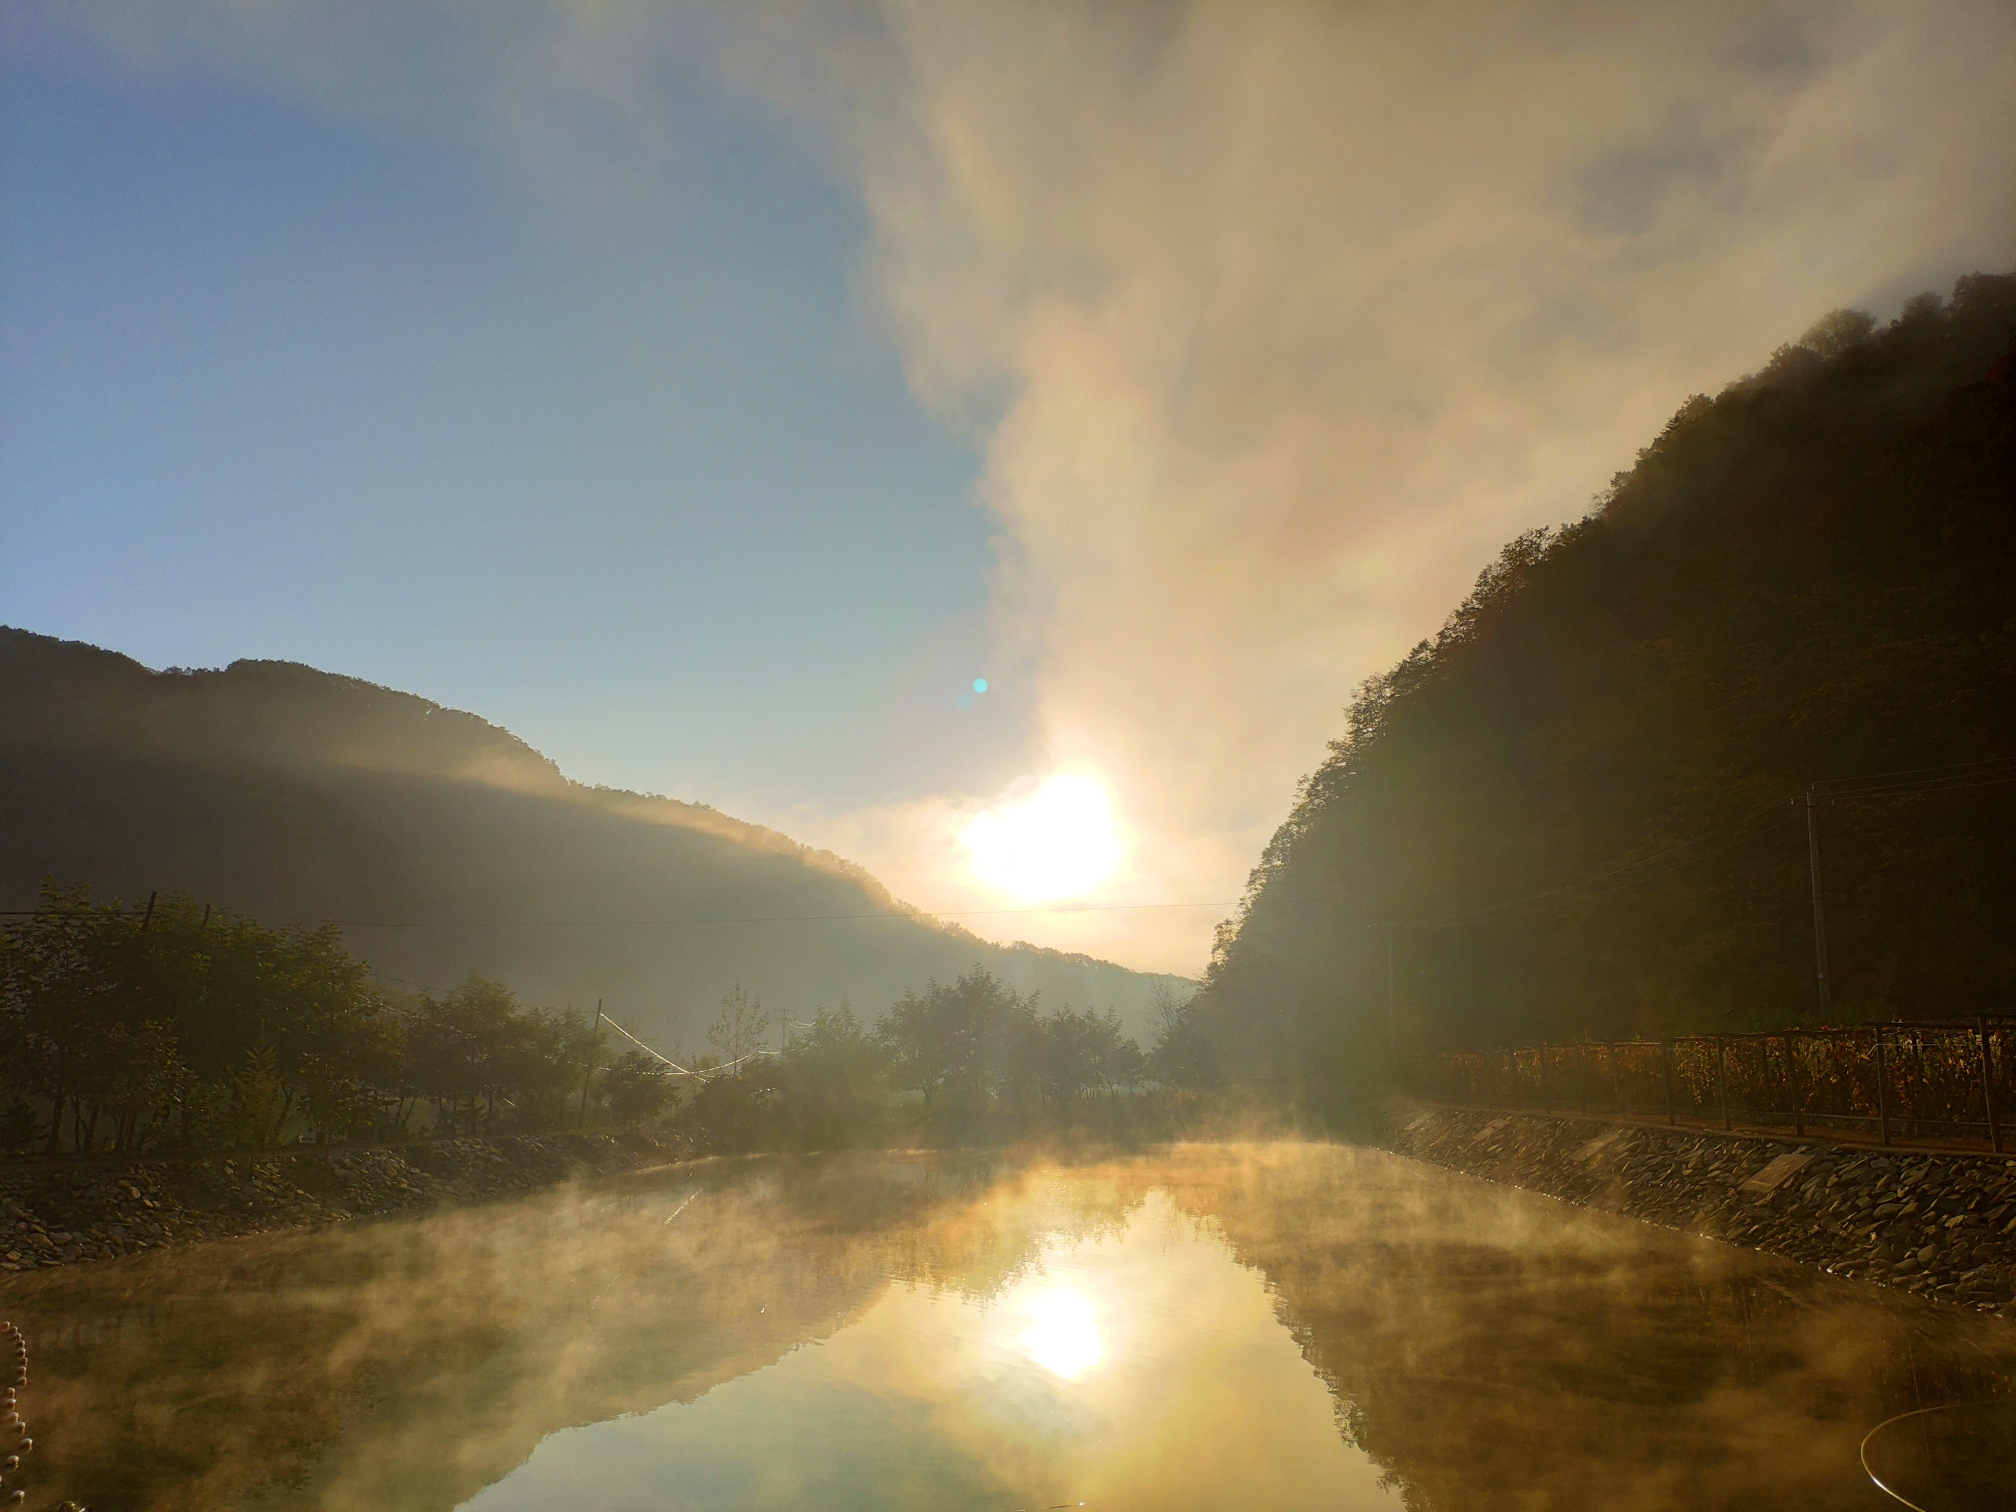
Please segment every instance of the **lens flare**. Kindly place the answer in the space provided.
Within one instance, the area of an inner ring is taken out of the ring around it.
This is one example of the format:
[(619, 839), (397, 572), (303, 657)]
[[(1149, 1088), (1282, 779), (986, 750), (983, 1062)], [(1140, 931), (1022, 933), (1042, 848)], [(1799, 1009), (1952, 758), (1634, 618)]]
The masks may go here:
[(1027, 903), (1079, 896), (1110, 877), (1120, 859), (1121, 845), (1106, 791), (1098, 781), (1083, 775), (1062, 775), (1051, 778), (1028, 800), (976, 817), (962, 835), (979, 875), (991, 885)]
[(1029, 1325), (1022, 1338), (1023, 1347), (1037, 1364), (1061, 1377), (1072, 1381), (1101, 1362), (1104, 1356), (1103, 1342), (1091, 1303), (1075, 1290), (1060, 1288), (1040, 1292), (1024, 1305)]

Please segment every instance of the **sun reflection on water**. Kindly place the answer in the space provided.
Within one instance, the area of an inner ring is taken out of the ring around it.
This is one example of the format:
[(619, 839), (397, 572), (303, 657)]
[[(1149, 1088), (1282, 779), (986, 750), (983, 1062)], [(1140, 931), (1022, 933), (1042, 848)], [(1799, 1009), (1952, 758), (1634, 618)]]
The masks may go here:
[(1052, 1287), (1030, 1297), (1022, 1308), (1029, 1324), (1021, 1339), (1024, 1348), (1035, 1362), (1059, 1377), (1073, 1381), (1104, 1360), (1104, 1345), (1093, 1306), (1079, 1291), (1066, 1287)]

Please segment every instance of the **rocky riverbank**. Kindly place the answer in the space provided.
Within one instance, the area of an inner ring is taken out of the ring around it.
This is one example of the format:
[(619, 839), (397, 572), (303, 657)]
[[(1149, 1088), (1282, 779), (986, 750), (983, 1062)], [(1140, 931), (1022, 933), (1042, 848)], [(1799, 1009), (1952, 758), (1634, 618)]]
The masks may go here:
[(273, 1229), (322, 1226), (360, 1217), (490, 1199), (582, 1177), (617, 1173), (682, 1158), (684, 1151), (648, 1134), (630, 1131), (454, 1139), (372, 1147), (309, 1147), (264, 1153), (196, 1158), (94, 1158), (0, 1166), (0, 1272), (21, 1272)]
[(1803, 1261), (1838, 1274), (2016, 1317), (2016, 1159), (1964, 1154), (1930, 1154), (1543, 1116), (1396, 1105), (1383, 1142), (1400, 1153), (1498, 1182)]

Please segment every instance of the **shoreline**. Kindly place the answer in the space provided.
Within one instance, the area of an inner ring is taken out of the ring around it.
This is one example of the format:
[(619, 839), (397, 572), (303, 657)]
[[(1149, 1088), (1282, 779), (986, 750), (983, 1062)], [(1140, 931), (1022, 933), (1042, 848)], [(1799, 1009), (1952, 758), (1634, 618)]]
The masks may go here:
[(1828, 1273), (2016, 1319), (2016, 1157), (1895, 1149), (1534, 1113), (1511, 1113), (1394, 1102), (1378, 1143), (1396, 1153), (1472, 1176), (1809, 1264)]
[(684, 1147), (640, 1131), (475, 1136), (368, 1146), (303, 1146), (271, 1151), (194, 1156), (102, 1156), (80, 1161), (28, 1161), (0, 1168), (0, 1277), (263, 1232), (323, 1227), (351, 1220), (467, 1204), (562, 1184), (571, 1179), (619, 1174), (689, 1158)]

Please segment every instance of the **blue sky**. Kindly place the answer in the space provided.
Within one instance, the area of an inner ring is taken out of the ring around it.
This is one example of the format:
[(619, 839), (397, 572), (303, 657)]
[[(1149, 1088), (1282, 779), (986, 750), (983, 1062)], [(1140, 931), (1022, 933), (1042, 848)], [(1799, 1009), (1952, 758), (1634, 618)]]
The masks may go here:
[[(1452, 0), (1438, 7), (1231, 0), (1015, 5), (966, 0), (11, 0), (0, 14), (0, 621), (116, 648), (157, 667), (283, 657), (411, 690), (509, 726), (581, 779), (699, 799), (861, 861), (912, 902), (948, 914), (1066, 895), (1101, 911), (999, 920), (999, 934), (1190, 973), (1359, 685), (1434, 630), (1511, 536), (1577, 516), (1691, 394), (1719, 389), (1839, 305), (1875, 311), (2016, 255), (2016, 9), (2001, 0), (1708, 0), (1681, 8)], [(1096, 883), (1034, 876), (1101, 811)], [(1027, 841), (1006, 871), (972, 849), (980, 832)], [(1023, 799), (1100, 793), (1106, 808)]]
[(415, 691), (507, 724), (584, 779), (719, 801), (857, 801), (889, 790), (891, 721), (956, 768), (967, 729), (992, 713), (957, 700), (990, 659), (984, 625), (991, 527), (968, 499), (976, 465), (971, 441), (922, 413), (855, 289), (866, 223), (857, 202), (796, 144), (693, 76), (661, 81), (668, 151), (633, 171), (621, 204), (557, 205), (463, 144), (384, 128), (235, 81), (124, 70), (83, 48), (7, 52), (0, 96), (0, 620), (117, 649), (158, 667), (286, 657)]

